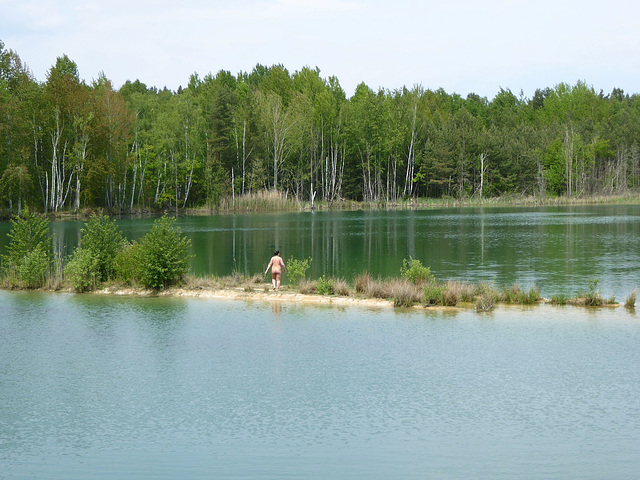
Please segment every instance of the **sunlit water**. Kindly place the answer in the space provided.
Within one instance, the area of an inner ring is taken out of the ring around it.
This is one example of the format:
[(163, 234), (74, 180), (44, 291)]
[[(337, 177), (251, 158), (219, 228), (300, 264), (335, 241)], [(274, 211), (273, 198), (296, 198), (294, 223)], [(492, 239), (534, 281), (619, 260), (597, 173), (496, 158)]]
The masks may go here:
[(198, 299), (124, 298), (78, 295), (0, 292), (0, 479), (60, 479), (175, 479), (339, 478), (616, 479), (635, 479), (640, 469), (640, 325), (637, 315), (622, 308), (597, 310), (569, 307), (499, 308), (491, 313), (322, 307)]

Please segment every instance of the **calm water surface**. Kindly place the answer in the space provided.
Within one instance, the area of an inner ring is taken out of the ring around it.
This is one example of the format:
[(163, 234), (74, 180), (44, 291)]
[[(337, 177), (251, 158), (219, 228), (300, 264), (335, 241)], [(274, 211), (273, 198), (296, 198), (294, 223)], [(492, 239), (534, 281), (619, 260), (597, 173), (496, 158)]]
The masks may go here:
[(55, 479), (122, 478), (320, 479), (331, 478), (628, 479), (636, 478), (640, 467), (640, 325), (637, 315), (622, 308), (598, 310), (541, 306), (529, 309), (501, 308), (491, 313), (353, 309), (194, 299), (149, 299), (0, 292), (0, 479), (37, 478)]
[[(286, 261), (293, 256), (298, 259), (313, 258), (309, 275), (315, 279), (323, 274), (350, 279), (366, 270), (376, 276), (398, 276), (404, 259), (410, 256), (420, 259), (439, 278), (476, 282), (491, 281), (502, 287), (517, 283), (526, 288), (536, 283), (545, 297), (560, 294), (571, 296), (588, 290), (590, 280), (597, 279), (603, 296), (614, 296), (621, 302), (640, 282), (640, 205), (615, 205), (609, 206), (534, 207), (510, 208), (458, 208), (406, 211), (307, 212), (303, 213), (235, 215), (179, 218), (178, 224), (193, 243), (192, 271), (197, 274), (229, 275), (236, 270), (249, 276), (263, 272), (274, 249), (278, 248)], [(56, 240), (70, 254), (78, 241), (83, 222), (55, 222), (52, 227)], [(118, 223), (128, 238), (137, 239), (150, 229), (153, 219), (121, 219)], [(0, 226), (0, 252), (3, 252), (9, 225)]]

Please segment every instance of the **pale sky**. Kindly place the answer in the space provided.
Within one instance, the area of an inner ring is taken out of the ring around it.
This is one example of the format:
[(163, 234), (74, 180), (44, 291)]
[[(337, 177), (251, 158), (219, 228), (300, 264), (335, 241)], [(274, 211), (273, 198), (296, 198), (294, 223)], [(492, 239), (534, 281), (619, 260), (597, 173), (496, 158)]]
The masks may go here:
[(382, 88), (391, 90), (417, 85), (434, 90), (439, 88), (465, 96), (472, 91), (490, 100), (503, 88), (530, 98), (537, 88), (553, 87), (562, 82), (573, 85), (580, 80), (608, 94), (615, 86), (629, 93), (640, 93), (640, 3), (624, 1), (524, 0), (206, 0), (0, 0), (0, 39), (20, 56), (38, 81), (45, 82), (48, 71), (64, 53), (77, 64), (81, 78), (90, 84), (102, 71), (117, 89), (127, 80), (139, 80), (149, 86), (174, 90), (187, 84), (193, 72), (202, 77), (225, 69), (236, 75), (241, 71), (249, 72), (257, 65), (283, 64), (291, 74), (306, 66), (320, 69), (321, 78), (337, 77), (349, 98), (361, 81), (375, 90)]

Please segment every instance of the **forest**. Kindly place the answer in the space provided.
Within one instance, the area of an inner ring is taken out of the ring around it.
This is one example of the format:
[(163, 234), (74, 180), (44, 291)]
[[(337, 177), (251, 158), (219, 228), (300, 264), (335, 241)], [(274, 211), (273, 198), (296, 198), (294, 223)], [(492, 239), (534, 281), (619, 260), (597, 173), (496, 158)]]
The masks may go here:
[(347, 200), (387, 204), (415, 198), (485, 198), (515, 195), (542, 197), (564, 196), (619, 195), (640, 190), (640, 96), (616, 88), (608, 94), (581, 81), (538, 88), (532, 98), (501, 88), (491, 100), (472, 93), (466, 96), (420, 87), (375, 90), (361, 82), (349, 99), (336, 77), (322, 78), (318, 68), (304, 68), (291, 74), (283, 65), (257, 66), (250, 72), (191, 75), (186, 86), (172, 91), (129, 80), (117, 90), (103, 73), (89, 84), (80, 78), (77, 64), (65, 55), (57, 58), (43, 82), (38, 82), (18, 54), (0, 42), (0, 210), (14, 214), (26, 206), (45, 213), (68, 212), (99, 208), (113, 213), (151, 209), (217, 208), (221, 203), (266, 190), (300, 202), (336, 202)]

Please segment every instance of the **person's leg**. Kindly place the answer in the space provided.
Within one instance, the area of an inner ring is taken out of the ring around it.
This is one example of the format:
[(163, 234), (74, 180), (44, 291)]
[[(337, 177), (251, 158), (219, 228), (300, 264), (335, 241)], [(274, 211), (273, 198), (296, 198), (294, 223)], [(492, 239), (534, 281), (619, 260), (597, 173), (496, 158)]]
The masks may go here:
[(276, 285), (275, 290), (278, 291), (279, 291), (280, 283), (280, 279), (281, 275), (279, 274), (277, 274), (276, 277)]
[(277, 276), (279, 276), (275, 273), (272, 273), (272, 283), (274, 290), (276, 290)]

